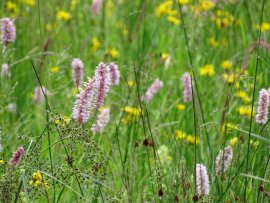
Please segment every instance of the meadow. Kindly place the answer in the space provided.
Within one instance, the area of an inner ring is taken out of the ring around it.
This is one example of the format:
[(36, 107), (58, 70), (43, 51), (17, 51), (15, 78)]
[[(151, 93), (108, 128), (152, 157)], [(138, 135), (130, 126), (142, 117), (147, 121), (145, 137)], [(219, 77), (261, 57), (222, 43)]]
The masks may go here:
[(186, 202), (261, 202), (270, 202), (270, 135), (270, 127), (268, 115), (270, 99), (270, 0), (0, 0), (0, 64), (1, 68), (0, 87), (0, 202)]

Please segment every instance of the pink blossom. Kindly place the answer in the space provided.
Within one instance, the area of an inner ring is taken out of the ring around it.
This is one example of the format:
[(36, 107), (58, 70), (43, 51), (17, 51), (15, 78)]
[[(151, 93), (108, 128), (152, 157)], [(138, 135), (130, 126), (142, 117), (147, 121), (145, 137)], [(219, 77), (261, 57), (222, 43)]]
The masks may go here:
[(256, 122), (259, 124), (265, 124), (267, 122), (268, 118), (268, 111), (270, 95), (267, 89), (262, 89), (259, 94), (259, 98), (256, 117)]
[(94, 86), (96, 91), (95, 102), (96, 108), (99, 109), (103, 104), (106, 96), (109, 91), (111, 82), (111, 76), (107, 66), (102, 61), (97, 67), (95, 73), (94, 80), (95, 78)]
[(229, 167), (232, 159), (233, 157), (233, 150), (231, 146), (228, 146), (224, 148), (224, 150), (221, 149), (219, 152), (218, 156), (217, 156), (215, 164), (216, 166), (216, 173), (217, 175), (221, 174), (221, 173), (226, 171)]
[(101, 8), (101, 6), (103, 2), (103, 0), (93, 0), (91, 7), (92, 13), (95, 15), (97, 15), (99, 12)]
[(9, 165), (12, 167), (18, 164), (20, 160), (25, 153), (25, 151), (23, 147), (18, 147), (18, 149), (14, 152), (12, 157), (9, 162)]
[(83, 78), (83, 74), (84, 66), (83, 62), (79, 59), (78, 58), (74, 58), (72, 61), (71, 66), (72, 66), (73, 80), (77, 88), (79, 88), (81, 86)]
[(191, 75), (190, 77), (189, 73), (184, 73), (182, 77), (182, 79), (184, 90), (183, 92), (184, 102), (188, 102), (192, 100), (192, 84)]
[(6, 46), (10, 43), (11, 43), (15, 42), (16, 36), (16, 31), (13, 21), (6, 17), (1, 19), (1, 30), (2, 34), (1, 36), (1, 40), (4, 46)]
[(40, 103), (45, 99), (44, 94), (47, 95), (49, 94), (49, 91), (43, 86), (41, 87), (39, 86), (35, 88), (34, 91), (34, 99), (33, 97), (34, 102), (39, 103)]
[(93, 101), (95, 93), (94, 84), (95, 79), (90, 79), (90, 77), (88, 83), (85, 84), (85, 88), (83, 89), (80, 88), (80, 92), (77, 96), (77, 98), (74, 105), (73, 112), (73, 117), (78, 123), (82, 124), (88, 121), (88, 120), (90, 116), (90, 111), (93, 107)]
[(1, 76), (2, 78), (7, 77), (11, 76), (10, 75), (10, 72), (8, 64), (2, 64), (1, 69)]
[(118, 66), (116, 64), (112, 63), (110, 63), (108, 67), (109, 67), (109, 69), (111, 77), (111, 85), (118, 85), (120, 81), (120, 73), (118, 69)]
[(150, 102), (153, 98), (153, 97), (163, 86), (163, 82), (161, 81), (157, 78), (151, 85), (146, 92), (143, 98), (143, 100), (147, 101), (145, 102)]
[(106, 108), (102, 110), (98, 116), (98, 118), (95, 124), (93, 124), (91, 129), (94, 134), (96, 134), (98, 132), (103, 132), (105, 127), (106, 127), (106, 126), (110, 119), (110, 109), (108, 108)]
[(196, 164), (196, 177), (197, 191), (199, 195), (208, 195), (209, 193), (209, 179), (206, 168), (203, 164)]

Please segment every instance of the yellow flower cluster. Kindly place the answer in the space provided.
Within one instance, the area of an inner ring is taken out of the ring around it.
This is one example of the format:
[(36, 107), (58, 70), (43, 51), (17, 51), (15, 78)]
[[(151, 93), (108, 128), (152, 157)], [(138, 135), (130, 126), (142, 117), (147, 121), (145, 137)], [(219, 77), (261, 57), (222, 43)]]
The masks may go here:
[(213, 48), (217, 48), (223, 46), (224, 48), (228, 47), (228, 43), (226, 39), (224, 38), (219, 41), (214, 37), (211, 37), (207, 39), (208, 45), (212, 47)]
[(58, 73), (60, 69), (60, 67), (58, 66), (53, 66), (55, 67), (51, 67), (50, 70), (51, 73)]
[(219, 65), (225, 70), (230, 70), (231, 69), (233, 64), (232, 63), (230, 60), (226, 60), (222, 61), (223, 62)]
[(246, 92), (240, 90), (236, 92), (236, 96), (241, 99), (246, 103), (250, 103), (250, 101), (251, 101), (249, 96), (248, 96)]
[[(180, 130), (176, 130), (175, 135), (177, 139), (184, 140), (189, 143), (194, 144), (195, 144), (195, 136), (191, 135), (187, 135), (187, 134)], [(200, 142), (200, 140), (198, 136), (197, 136), (196, 140), (196, 144), (199, 144)]]
[(214, 21), (218, 28), (223, 28), (233, 25), (234, 22), (237, 22), (233, 16), (227, 11), (222, 10), (218, 10), (212, 18), (211, 20)]
[(36, 0), (20, 0), (20, 1), (29, 6), (35, 6), (36, 2)]
[(10, 13), (10, 17), (13, 18), (18, 16), (19, 14), (19, 10), (17, 4), (11, 1), (7, 1), (6, 6), (7, 11)]
[(32, 177), (30, 181), (29, 180), (29, 184), (35, 186), (35, 187), (39, 187), (41, 186), (45, 188), (45, 190), (48, 190), (49, 188), (48, 184), (43, 177), (43, 175), (39, 172), (34, 172), (32, 175)]
[(171, 0), (165, 0), (165, 1), (161, 3), (157, 6), (155, 10), (155, 14), (157, 17), (166, 16), (167, 21), (171, 23), (176, 25), (180, 24), (180, 20), (178, 15), (178, 11), (174, 9), (173, 8), (173, 1)]
[(251, 106), (241, 106), (236, 109), (236, 110), (240, 115), (250, 117), (251, 116), (251, 112), (252, 110)]
[(212, 64), (208, 64), (199, 68), (199, 74), (202, 76), (211, 76), (215, 75), (215, 70), (213, 65)]
[(125, 116), (123, 117), (122, 122), (126, 124), (130, 122), (131, 121), (132, 121), (139, 116), (143, 114), (142, 110), (139, 108), (129, 106), (125, 106), (127, 107), (124, 107)]
[(225, 73), (224, 75), (223, 73), (223, 77), (224, 81), (230, 84), (232, 84), (235, 80), (236, 75), (234, 73), (230, 73), (230, 74)]

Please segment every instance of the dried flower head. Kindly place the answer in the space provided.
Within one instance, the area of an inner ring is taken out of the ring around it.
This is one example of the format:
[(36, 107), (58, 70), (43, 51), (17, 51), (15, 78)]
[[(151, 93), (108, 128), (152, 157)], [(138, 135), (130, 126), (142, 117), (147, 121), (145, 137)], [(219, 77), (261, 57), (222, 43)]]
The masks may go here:
[(233, 157), (233, 150), (231, 146), (228, 146), (224, 148), (224, 150), (221, 149), (219, 152), (218, 157), (217, 155), (215, 164), (216, 168), (216, 173), (217, 175), (221, 174), (221, 173), (226, 171), (230, 165), (231, 161)]
[(1, 19), (1, 30), (2, 34), (1, 36), (1, 40), (4, 46), (6, 46), (10, 43), (11, 43), (15, 42), (16, 36), (16, 31), (13, 21), (6, 17)]
[(18, 164), (23, 155), (24, 155), (25, 151), (23, 147), (18, 147), (18, 149), (14, 152), (12, 157), (9, 162), (9, 164), (12, 168), (13, 167)]
[(259, 98), (256, 117), (256, 122), (259, 124), (265, 124), (267, 122), (268, 116), (268, 111), (270, 95), (267, 89), (262, 89), (259, 94)]
[(73, 80), (77, 88), (79, 88), (81, 86), (83, 78), (83, 74), (84, 66), (83, 62), (79, 59), (78, 58), (74, 58), (72, 61), (71, 66), (72, 66)]
[(161, 81), (158, 78), (156, 79), (155, 80), (148, 89), (143, 97), (143, 100), (147, 101), (145, 102), (150, 102), (153, 98), (153, 97), (163, 86), (163, 82)]
[(109, 121), (110, 119), (110, 109), (108, 108), (106, 108), (102, 110), (98, 116), (97, 120), (95, 124), (93, 124), (91, 129), (94, 134), (98, 133), (96, 132), (100, 132), (100, 133), (104, 131), (104, 129)]
[(95, 105), (98, 110), (103, 104), (106, 96), (109, 91), (111, 82), (111, 76), (107, 66), (102, 61), (97, 67), (95, 72), (94, 81), (95, 79), (94, 85), (96, 92), (95, 101)]
[(197, 191), (199, 195), (208, 195), (209, 193), (209, 180), (206, 168), (203, 164), (196, 164), (196, 177)]
[(111, 85), (118, 85), (120, 81), (120, 73), (118, 69), (118, 66), (116, 64), (112, 63), (111, 62), (108, 66), (109, 68), (111, 79)]
[(188, 74), (190, 73), (184, 73), (182, 77), (182, 79), (184, 90), (183, 92), (184, 102), (188, 102), (192, 100), (192, 80), (190, 75)]
[(89, 79), (88, 83), (85, 83), (85, 88), (83, 89), (80, 88), (80, 92), (77, 96), (77, 98), (74, 105), (73, 112), (73, 117), (78, 123), (82, 124), (88, 121), (88, 120), (90, 116), (90, 110), (92, 109), (93, 105), (93, 101), (95, 93), (94, 84), (94, 79), (89, 78)]

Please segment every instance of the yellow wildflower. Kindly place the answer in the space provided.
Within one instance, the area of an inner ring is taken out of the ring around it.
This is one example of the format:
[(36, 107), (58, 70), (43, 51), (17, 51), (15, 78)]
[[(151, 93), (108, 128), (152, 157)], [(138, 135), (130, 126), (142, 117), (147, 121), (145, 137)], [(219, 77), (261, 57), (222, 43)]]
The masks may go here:
[(30, 6), (35, 6), (35, 2), (36, 4), (35, 0), (22, 0), (20, 1)]
[(202, 10), (205, 11), (207, 11), (213, 8), (214, 8), (215, 5), (214, 4), (211, 0), (202, 0), (200, 5)]
[[(192, 144), (195, 144), (195, 136), (189, 135), (186, 136), (186, 141)], [(196, 144), (199, 144), (200, 142), (200, 140), (198, 136), (196, 138)]]
[(53, 73), (58, 73), (60, 69), (58, 66), (55, 66), (53, 67), (49, 70)]
[(140, 115), (143, 114), (142, 110), (139, 108), (132, 107), (128, 106), (125, 106), (127, 107), (123, 107), (125, 108), (123, 109), (126, 114), (122, 120), (123, 123), (127, 123), (133, 120)]
[(113, 58), (118, 58), (119, 54), (119, 52), (114, 48), (110, 49), (109, 48), (106, 52), (107, 55)]
[(175, 135), (178, 139), (182, 140), (186, 138), (186, 134), (182, 131), (180, 130), (176, 130)]
[(49, 187), (45, 180), (44, 181), (43, 175), (39, 172), (34, 172), (30, 181), (29, 180), (29, 184), (34, 186), (36, 187), (43, 186), (47, 191), (49, 188)]
[(155, 11), (155, 15), (158, 17), (162, 15), (167, 15), (170, 11), (172, 7), (173, 3), (173, 1), (172, 0), (168, 0), (164, 2), (163, 2), (160, 4), (158, 6)]
[(250, 117), (252, 109), (251, 106), (241, 106), (236, 109), (239, 114), (243, 116), (246, 116)]
[(71, 0), (70, 4), (70, 8), (73, 12), (74, 11), (80, 0)]
[(189, 0), (178, 0), (179, 4), (184, 5), (188, 4), (189, 2)]
[(216, 48), (220, 47), (219, 46), (219, 42), (213, 37), (209, 38), (208, 39), (208, 43), (211, 47)]
[(231, 69), (232, 65), (232, 62), (229, 60), (226, 60), (222, 61), (223, 62), (219, 65), (225, 70), (227, 70)]
[(270, 30), (270, 23), (265, 22), (261, 24), (262, 25), (257, 24), (256, 27), (257, 30), (261, 30), (262, 32)]
[(201, 76), (213, 76), (215, 73), (214, 66), (211, 64), (207, 64), (207, 65), (200, 67), (199, 72)]
[(230, 139), (230, 144), (231, 146), (235, 146), (237, 144), (238, 140), (238, 138), (236, 137), (234, 137)]
[(235, 74), (223, 74), (223, 77), (224, 81), (230, 84), (232, 84), (235, 80)]
[(11, 12), (12, 16), (11, 14), (11, 17), (14, 17), (18, 15), (19, 11), (19, 10), (16, 3), (12, 2), (13, 1), (9, 1), (6, 3), (6, 7), (9, 12)]
[(101, 42), (97, 39), (99, 38), (93, 37), (91, 41), (92, 41), (92, 45), (91, 49), (94, 53), (97, 49), (99, 49), (101, 45)]
[(3, 159), (0, 159), (0, 164), (4, 164), (5, 163)]
[(71, 14), (70, 13), (63, 10), (59, 10), (61, 11), (58, 11), (57, 15), (57, 19), (60, 20), (67, 21), (71, 19)]
[(226, 123), (225, 125), (224, 123), (221, 129), (221, 133), (224, 134), (225, 133), (225, 129), (227, 134), (232, 132), (233, 129), (237, 129), (239, 127), (235, 124), (231, 123)]
[(178, 110), (184, 110), (185, 109), (185, 105), (183, 104), (177, 104), (176, 106)]
[(134, 85), (134, 81), (128, 81), (128, 86), (131, 87)]
[(180, 20), (177, 18), (173, 16), (168, 16), (167, 19), (170, 23), (177, 25), (181, 24), (180, 23)]
[(242, 99), (244, 102), (249, 103), (250, 101), (250, 99), (246, 92), (239, 90), (241, 91), (237, 91), (236, 96)]

